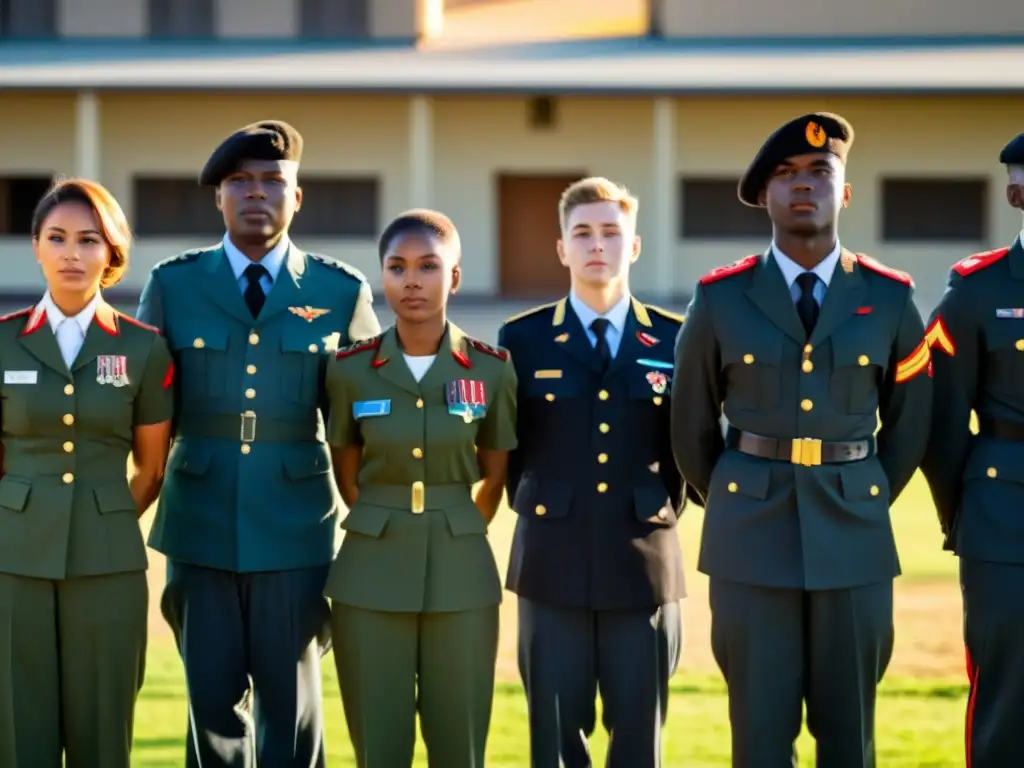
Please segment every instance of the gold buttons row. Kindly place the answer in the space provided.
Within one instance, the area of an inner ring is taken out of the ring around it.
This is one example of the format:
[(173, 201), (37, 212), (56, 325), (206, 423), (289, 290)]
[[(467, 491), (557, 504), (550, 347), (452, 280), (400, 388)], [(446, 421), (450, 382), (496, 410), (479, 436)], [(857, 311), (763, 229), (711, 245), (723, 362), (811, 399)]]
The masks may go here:
[(994, 467), (989, 467), (986, 472), (987, 476), (994, 479), (998, 476), (998, 470)]
[(63, 423), (68, 426), (72, 426), (75, 422), (75, 418), (73, 414), (67, 413), (62, 418)]
[(604, 464), (608, 462), (609, 458), (607, 453), (600, 453), (597, 458), (599, 463)]
[[(601, 390), (598, 395), (599, 399), (606, 400), (610, 397), (609, 393), (605, 390)], [(546, 393), (544, 397), (546, 401), (553, 402), (557, 397), (552, 393)], [(654, 396), (653, 401), (654, 405), (659, 406), (663, 403), (663, 398), (659, 396)]]
[(254, 375), (257, 371), (257, 367), (255, 365), (249, 364), (246, 368), (246, 373), (250, 375)]
[(1024, 339), (1021, 339), (1016, 341), (1015, 346), (1018, 351), (1024, 351)]
[(68, 472), (70, 473), (66, 473), (62, 476), (62, 480), (64, 484), (70, 484), (74, 482), (74, 477), (73, 473)]
[(416, 403), (416, 407), (417, 409), (421, 409), (424, 407), (424, 403), (423, 399), (419, 398), (421, 399), (417, 399)]
[[(730, 493), (734, 493), (738, 492), (739, 488), (738, 484), (735, 482), (730, 482), (727, 487), (727, 488)], [(872, 485), (869, 490), (870, 496), (878, 496), (880, 492), (880, 488), (876, 485)]]
[(256, 391), (252, 388), (246, 389), (244, 394), (247, 399), (253, 399), (256, 395)]
[(423, 453), (422, 448), (416, 447), (412, 449), (412, 457), (419, 459), (423, 457)]
[(603, 389), (599, 391), (598, 396), (600, 400), (604, 401), (608, 400), (610, 395), (607, 390)]
[[(198, 337), (193, 340), (193, 347), (197, 349), (202, 349), (206, 346), (204, 338)], [(254, 346), (259, 344), (260, 338), (258, 334), (254, 332), (249, 335), (248, 340), (249, 344)], [(309, 348), (309, 352), (315, 352), (319, 350), (316, 344), (311, 344)]]
[(809, 412), (813, 409), (814, 405), (812, 400), (808, 399), (803, 399), (801, 402), (801, 407), (805, 412)]
[(74, 385), (69, 383), (65, 385), (64, 390), (64, 394), (70, 396), (74, 394), (75, 390)]

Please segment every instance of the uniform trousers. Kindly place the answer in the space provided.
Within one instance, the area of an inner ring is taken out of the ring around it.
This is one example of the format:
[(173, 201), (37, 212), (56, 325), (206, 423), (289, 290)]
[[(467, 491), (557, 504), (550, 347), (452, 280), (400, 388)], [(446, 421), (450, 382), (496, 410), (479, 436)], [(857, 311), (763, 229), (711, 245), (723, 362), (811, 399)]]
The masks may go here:
[(335, 661), (346, 720), (359, 768), (406, 768), (412, 765), (416, 738), (416, 715), (418, 711), (430, 768), (483, 768), (492, 709), (499, 624), (499, 605), (462, 611), (440, 612), (401, 612), (369, 610), (332, 601), (332, 633)]
[(596, 697), (600, 691), (603, 707), (603, 724), (609, 735), (607, 768), (654, 768), (661, 765), (661, 732), (667, 716), (668, 682), (678, 665), (682, 643), (681, 611), (678, 601), (652, 609), (607, 611), (562, 606), (521, 598), (518, 604), (519, 626), (519, 666), (529, 708), (531, 768), (588, 768), (592, 765), (587, 742), (596, 725)]
[(964, 612), (964, 632), (967, 655), (967, 668), (970, 685), (965, 727), (966, 768), (1003, 768), (1007, 766), (1024, 766), (1024, 740), (1020, 734), (1024, 713), (1024, 613), (1020, 599), (1024, 592), (1024, 565), (960, 559), (960, 573)]
[(65, 768), (129, 768), (136, 698), (143, 683), (147, 637), (148, 588), (145, 571), (51, 581), (0, 573), (0, 765), (4, 768), (62, 768), (62, 756)]
[(891, 659), (894, 642), (892, 580), (850, 589), (807, 591), (757, 586), (710, 579), (711, 635), (712, 651), (728, 685), (733, 768), (777, 768), (797, 765), (794, 744), (801, 730), (805, 702), (808, 730), (816, 741), (817, 768), (873, 768), (875, 764), (874, 730), (876, 689)]
[(191, 565), (169, 560), (167, 581), (161, 605), (164, 616), (174, 632), (184, 666), (189, 699), (189, 716), (185, 767), (194, 768), (324, 768), (326, 761), (323, 728), (320, 658), (329, 644), (329, 608), (322, 593), (329, 566), (267, 572), (239, 573)]

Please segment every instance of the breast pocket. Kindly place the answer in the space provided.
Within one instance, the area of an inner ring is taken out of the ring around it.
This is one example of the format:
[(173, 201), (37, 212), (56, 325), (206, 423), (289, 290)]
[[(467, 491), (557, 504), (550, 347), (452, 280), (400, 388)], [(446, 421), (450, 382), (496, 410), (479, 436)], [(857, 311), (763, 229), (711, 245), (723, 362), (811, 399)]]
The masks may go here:
[(532, 372), (529, 378), (521, 386), (524, 396), (535, 404), (541, 404), (545, 403), (554, 404), (561, 400), (578, 400), (582, 389), (582, 384), (564, 376), (560, 378), (536, 378)]
[(228, 336), (228, 328), (212, 325), (203, 327), (197, 326), (176, 330), (171, 344), (176, 361), (176, 385), (180, 387), (183, 399), (205, 399), (222, 397), (226, 392)]
[(779, 334), (751, 333), (749, 341), (740, 342), (732, 339), (724, 339), (721, 346), (721, 367), (727, 378), (726, 398), (731, 405), (741, 410), (764, 410), (778, 407), (781, 395), (783, 337)]
[(850, 414), (871, 414), (878, 408), (878, 392), (888, 366), (891, 347), (891, 338), (886, 328), (853, 322), (851, 328), (843, 328), (832, 335), (832, 371), (830, 379), (830, 396), (836, 409)]
[(1019, 383), (1024, 376), (1024, 323), (1012, 320), (1003, 320), (999, 322), (992, 322), (985, 330), (985, 343), (987, 360), (986, 373), (986, 385), (994, 391), (1015, 393), (1019, 391)]
[(282, 338), (279, 368), (281, 395), (284, 399), (310, 406), (316, 403), (318, 390), (319, 363), (321, 355), (321, 344), (301, 334), (295, 335), (290, 334)]

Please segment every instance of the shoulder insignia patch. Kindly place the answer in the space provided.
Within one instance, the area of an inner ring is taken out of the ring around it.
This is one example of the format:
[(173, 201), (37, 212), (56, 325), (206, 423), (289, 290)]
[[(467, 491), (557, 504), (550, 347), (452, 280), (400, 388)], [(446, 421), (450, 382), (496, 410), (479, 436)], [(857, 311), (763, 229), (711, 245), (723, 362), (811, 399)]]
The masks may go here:
[(972, 255), (958, 262), (952, 266), (952, 270), (963, 277), (967, 276), (973, 273), (981, 270), (995, 263), (1003, 258), (1009, 253), (1010, 249), (1006, 247)]
[(194, 261), (200, 257), (204, 253), (214, 248), (206, 248), (189, 251), (170, 257), (159, 262), (155, 265), (154, 270), (158, 270), (170, 266), (182, 264)]
[(857, 254), (856, 257), (859, 264), (865, 268), (871, 271), (911, 287), (914, 287), (912, 276), (908, 273), (889, 267), (864, 254)]
[(336, 361), (365, 351), (378, 349), (380, 347), (382, 336), (378, 336), (349, 345), (338, 350), (336, 354)]
[(119, 322), (122, 321), (134, 326), (138, 327), (156, 334), (160, 335), (160, 330), (156, 327), (142, 322), (131, 316), (115, 310), (115, 314)]
[(680, 324), (683, 324), (685, 317), (684, 315), (669, 311), (661, 307), (647, 304), (649, 305), (645, 305), (648, 311), (670, 321)]
[(926, 336), (914, 349), (909, 355), (897, 364), (895, 374), (895, 383), (899, 384), (907, 382), (931, 367), (931, 358), (929, 342)]
[(513, 323), (525, 318), (538, 314), (544, 310), (554, 308), (559, 302), (551, 302), (549, 303), (533, 307), (516, 314), (504, 320), (502, 324), (507, 325)]
[(938, 315), (925, 331), (925, 338), (930, 348), (937, 347), (951, 357), (955, 355), (955, 344), (940, 314)]
[(707, 285), (720, 280), (753, 268), (759, 260), (759, 256), (755, 255), (750, 255), (731, 264), (718, 267), (710, 271), (699, 279), (700, 285)]
[(508, 360), (509, 356), (507, 351), (492, 346), (476, 339), (471, 338), (467, 339), (473, 348), (483, 353), (496, 358), (504, 362)]
[(360, 282), (367, 282), (365, 275), (359, 270), (352, 266), (339, 260), (319, 254), (309, 253), (307, 255), (312, 259), (326, 266), (344, 273)]
[(0, 322), (4, 322), (29, 315), (33, 310), (35, 308), (30, 306), (2, 316), (0, 316)]

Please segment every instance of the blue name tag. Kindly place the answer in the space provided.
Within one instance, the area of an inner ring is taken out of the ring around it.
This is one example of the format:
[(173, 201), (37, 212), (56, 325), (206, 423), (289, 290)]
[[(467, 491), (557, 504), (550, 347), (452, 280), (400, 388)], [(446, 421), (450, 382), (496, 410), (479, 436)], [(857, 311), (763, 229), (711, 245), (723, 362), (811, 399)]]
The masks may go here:
[(385, 416), (389, 415), (391, 410), (391, 400), (385, 400), (357, 401), (352, 405), (353, 417), (357, 420), (370, 417)]
[(647, 366), (661, 369), (672, 370), (675, 368), (673, 363), (649, 359), (637, 359), (637, 363), (643, 366)]

